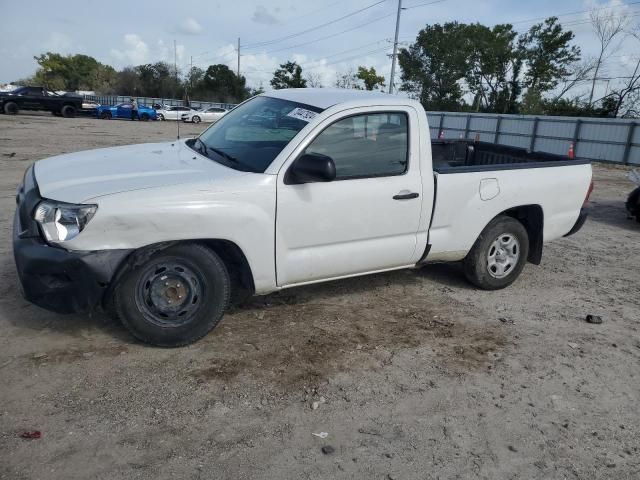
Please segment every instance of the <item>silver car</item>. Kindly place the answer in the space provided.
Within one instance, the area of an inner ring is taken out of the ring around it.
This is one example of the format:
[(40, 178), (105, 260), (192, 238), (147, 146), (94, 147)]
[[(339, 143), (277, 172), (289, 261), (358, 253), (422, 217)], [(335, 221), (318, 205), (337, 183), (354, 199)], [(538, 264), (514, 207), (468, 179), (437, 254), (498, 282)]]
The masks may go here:
[(185, 122), (199, 123), (202, 122), (213, 123), (218, 120), (228, 112), (226, 109), (218, 107), (211, 107), (202, 111), (191, 111), (187, 113), (183, 113), (181, 118)]

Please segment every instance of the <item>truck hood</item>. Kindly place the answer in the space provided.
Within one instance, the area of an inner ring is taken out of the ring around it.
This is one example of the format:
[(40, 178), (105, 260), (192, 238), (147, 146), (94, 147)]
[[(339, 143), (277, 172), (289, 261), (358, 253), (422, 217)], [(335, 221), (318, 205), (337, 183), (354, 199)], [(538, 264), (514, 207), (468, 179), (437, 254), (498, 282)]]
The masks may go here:
[(35, 165), (35, 176), (42, 197), (71, 203), (83, 203), (102, 196), (123, 192), (188, 183), (200, 183), (210, 181), (221, 181), (228, 178), (246, 175), (246, 172), (233, 170), (197, 153), (185, 145), (183, 140), (175, 142), (144, 144), (99, 149), (61, 155), (38, 161)]

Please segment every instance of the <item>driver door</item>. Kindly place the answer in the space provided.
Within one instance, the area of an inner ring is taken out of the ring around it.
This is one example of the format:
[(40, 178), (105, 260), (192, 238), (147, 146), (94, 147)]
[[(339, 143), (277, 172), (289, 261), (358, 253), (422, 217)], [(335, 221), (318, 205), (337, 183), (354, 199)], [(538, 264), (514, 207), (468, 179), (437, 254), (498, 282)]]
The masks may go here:
[(336, 167), (336, 179), (332, 181), (300, 184), (287, 184), (286, 174), (292, 163), (285, 164), (278, 177), (276, 236), (277, 285), (285, 286), (407, 266), (416, 262), (416, 247), (422, 202), (422, 185), (419, 167), (419, 140), (409, 138), (409, 123), (415, 112), (397, 110), (353, 115), (335, 121), (322, 130), (306, 147), (302, 153), (316, 153), (332, 157)]

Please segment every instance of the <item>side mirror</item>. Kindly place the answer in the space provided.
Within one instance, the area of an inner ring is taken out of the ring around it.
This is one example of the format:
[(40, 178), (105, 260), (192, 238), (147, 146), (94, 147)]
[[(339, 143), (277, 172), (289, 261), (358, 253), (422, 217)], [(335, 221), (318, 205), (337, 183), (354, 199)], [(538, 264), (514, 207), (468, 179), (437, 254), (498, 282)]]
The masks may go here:
[(299, 184), (319, 182), (328, 182), (333, 181), (336, 177), (336, 171), (335, 164), (332, 158), (328, 156), (316, 153), (306, 153), (295, 160), (293, 164), (289, 170), (285, 179), (285, 184)]

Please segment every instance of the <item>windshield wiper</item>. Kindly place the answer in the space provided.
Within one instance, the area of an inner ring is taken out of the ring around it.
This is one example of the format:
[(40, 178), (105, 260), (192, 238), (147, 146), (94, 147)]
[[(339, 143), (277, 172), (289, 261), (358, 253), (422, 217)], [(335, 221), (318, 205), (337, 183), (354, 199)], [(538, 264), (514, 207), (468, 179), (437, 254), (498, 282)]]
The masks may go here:
[(234, 164), (238, 166), (240, 170), (244, 171), (253, 172), (257, 172), (231, 155), (218, 148), (207, 146), (199, 137), (194, 140), (199, 143), (200, 147), (198, 149), (201, 153), (210, 158), (209, 151), (211, 151), (215, 153), (227, 161)]
[(199, 148), (199, 151), (208, 157), (208, 148), (206, 144), (198, 137), (194, 140), (200, 144), (201, 148)]

